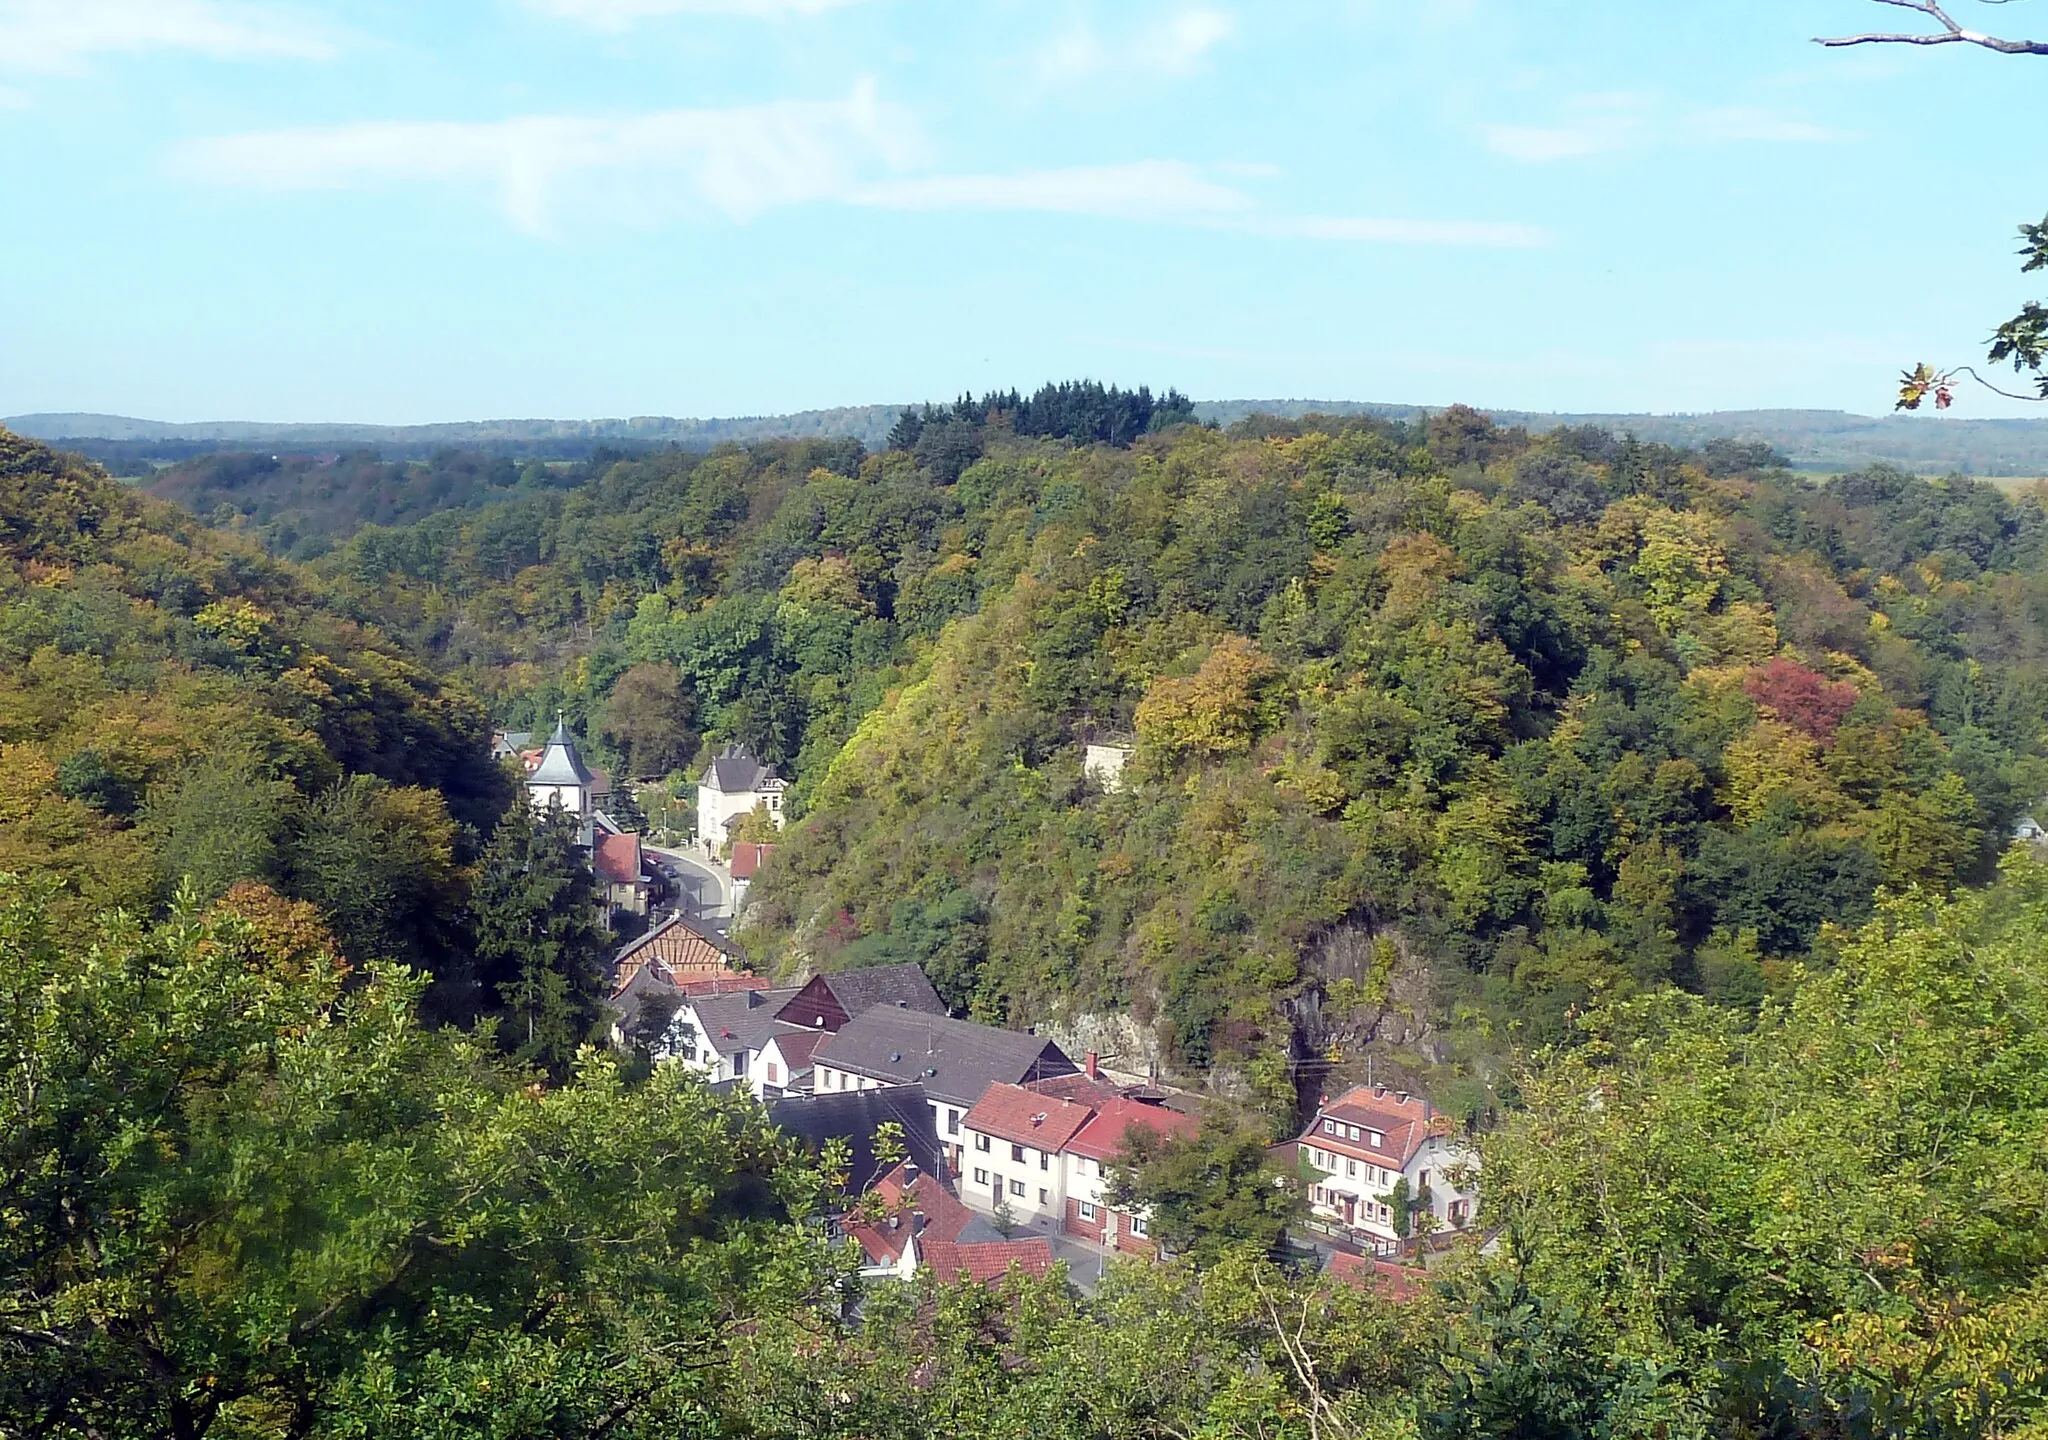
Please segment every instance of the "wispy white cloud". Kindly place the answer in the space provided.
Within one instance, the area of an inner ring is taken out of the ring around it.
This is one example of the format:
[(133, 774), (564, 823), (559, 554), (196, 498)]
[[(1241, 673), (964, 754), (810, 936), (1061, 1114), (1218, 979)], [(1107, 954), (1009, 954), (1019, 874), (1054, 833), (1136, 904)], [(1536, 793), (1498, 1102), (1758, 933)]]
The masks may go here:
[(1647, 149), (1672, 141), (1697, 144), (1742, 143), (1800, 144), (1831, 143), (1861, 138), (1855, 133), (1827, 128), (1766, 107), (1740, 106), (1679, 109), (1644, 94), (1601, 94), (1575, 97), (1566, 102), (1557, 118), (1545, 124), (1485, 124), (1478, 128), (1488, 150), (1508, 158), (1537, 164)]
[(77, 73), (92, 55), (167, 49), (237, 60), (273, 58), (322, 59), (336, 50), (331, 33), (287, 8), (244, 0), (0, 0), (0, 70), (57, 74)]
[(1252, 194), (1221, 182), (1201, 168), (1177, 161), (1153, 161), (1113, 166), (1081, 167), (1014, 173), (925, 176), (867, 186), (848, 197), (856, 204), (883, 208), (928, 211), (973, 210), (1073, 214), (1189, 225), (1283, 238), (1361, 243), (1500, 248), (1523, 248), (1550, 244), (1550, 232), (1526, 224), (1359, 217), (1286, 216), (1266, 213)]
[(1553, 243), (1554, 235), (1543, 227), (1519, 222), (1487, 222), (1348, 217), (1294, 217), (1257, 221), (1248, 228), (1285, 238), (1441, 247), (1504, 248), (1539, 248)]
[(1172, 16), (1150, 36), (1140, 51), (1144, 62), (1152, 68), (1171, 74), (1187, 74), (1198, 68), (1215, 48), (1234, 36), (1237, 28), (1235, 18), (1225, 11), (1197, 6)]
[(848, 101), (784, 102), (726, 109), (683, 109), (626, 117), (532, 116), (492, 122), (381, 122), (236, 135), (193, 142), (174, 152), (173, 167), (181, 176), (277, 191), (364, 188), (395, 181), (471, 182), (495, 187), (511, 220), (531, 232), (546, 229), (558, 188), (577, 177), (608, 174), (680, 186), (692, 197), (738, 220), (772, 209), (844, 194), (853, 176), (906, 157), (916, 140), (904, 115), (878, 100), (873, 86), (864, 82)]
[(1060, 32), (1035, 55), (1033, 69), (1042, 84), (1060, 86), (1121, 74), (1189, 75), (1201, 69), (1215, 49), (1237, 34), (1237, 19), (1228, 11), (1205, 5), (1190, 5), (1143, 20), (1106, 36), (1085, 19)]
[(1861, 138), (1860, 133), (1826, 127), (1783, 115), (1760, 107), (1728, 107), (1698, 111), (1684, 118), (1685, 128), (1700, 139), (1718, 141), (1805, 144), (1842, 142)]
[(1086, 216), (1229, 230), (1278, 238), (1386, 244), (1512, 247), (1547, 244), (1547, 232), (1519, 224), (1389, 218), (1296, 216), (1273, 213), (1242, 183), (1270, 176), (1270, 166), (1202, 166), (1171, 160), (1036, 169), (1009, 173), (908, 173), (925, 148), (914, 122), (864, 81), (848, 100), (833, 102), (786, 102), (719, 110), (677, 110), (627, 117), (531, 116), (491, 122), (379, 122), (234, 135), (187, 143), (172, 153), (172, 170), (183, 178), (274, 191), (367, 189), (403, 183), (468, 184), (492, 191), (515, 226), (544, 235), (569, 188), (610, 176), (640, 205), (685, 200), (742, 222), (779, 208), (818, 202), (906, 212), (1007, 212)]
[(1607, 94), (1576, 97), (1564, 107), (1565, 113), (1552, 123), (1539, 125), (1488, 124), (1480, 128), (1488, 149), (1509, 158), (1534, 162), (1547, 162), (1629, 150), (1642, 143), (1650, 128), (1651, 104), (1647, 97), (1630, 94)]
[(1190, 219), (1249, 213), (1256, 207), (1250, 195), (1206, 177), (1197, 167), (1174, 161), (1150, 161), (1119, 165), (1052, 169), (1006, 174), (937, 175), (889, 181), (861, 188), (850, 197), (856, 203), (873, 207), (917, 211), (984, 210), (1074, 214), (1152, 220)]
[(863, 2), (859, 0), (524, 0), (530, 10), (612, 31), (625, 30), (641, 20), (674, 15), (721, 16), (761, 19), (778, 19), (794, 16), (809, 16)]

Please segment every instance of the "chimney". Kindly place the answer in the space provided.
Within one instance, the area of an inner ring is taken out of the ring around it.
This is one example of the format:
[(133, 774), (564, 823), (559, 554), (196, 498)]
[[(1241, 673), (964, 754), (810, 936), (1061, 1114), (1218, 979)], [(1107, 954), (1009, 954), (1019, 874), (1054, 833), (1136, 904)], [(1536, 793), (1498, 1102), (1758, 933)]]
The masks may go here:
[(1099, 1080), (1099, 1054), (1094, 1051), (1090, 1051), (1085, 1054), (1083, 1068), (1086, 1075), (1090, 1080)]
[(920, 1174), (919, 1168), (914, 1160), (905, 1160), (901, 1167), (903, 1175), (903, 1182), (906, 1188), (915, 1184)]

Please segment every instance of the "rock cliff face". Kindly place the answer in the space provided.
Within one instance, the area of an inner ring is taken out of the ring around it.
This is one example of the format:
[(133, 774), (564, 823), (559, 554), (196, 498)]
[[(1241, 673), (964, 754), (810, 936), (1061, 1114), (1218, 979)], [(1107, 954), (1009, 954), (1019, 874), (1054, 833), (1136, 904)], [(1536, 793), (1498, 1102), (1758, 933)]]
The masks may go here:
[(1164, 1047), (1153, 1030), (1130, 1013), (1085, 1013), (1039, 1024), (1036, 1031), (1060, 1046), (1078, 1065), (1087, 1054), (1095, 1054), (1103, 1067), (1126, 1074), (1166, 1078), (1168, 1062)]

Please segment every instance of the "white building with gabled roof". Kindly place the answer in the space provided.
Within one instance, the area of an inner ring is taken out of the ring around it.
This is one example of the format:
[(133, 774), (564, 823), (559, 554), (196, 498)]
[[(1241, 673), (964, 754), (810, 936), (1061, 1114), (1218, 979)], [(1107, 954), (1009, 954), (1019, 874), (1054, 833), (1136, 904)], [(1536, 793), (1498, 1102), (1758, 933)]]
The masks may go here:
[(742, 745), (731, 745), (709, 763), (698, 785), (697, 842), (708, 851), (717, 852), (729, 841), (734, 824), (763, 805), (778, 830), (783, 822), (783, 806), (786, 782)]
[[(1411, 1234), (1462, 1231), (1471, 1226), (1478, 1201), (1478, 1154), (1453, 1121), (1416, 1094), (1358, 1085), (1324, 1104), (1295, 1144), (1299, 1156), (1315, 1174), (1308, 1191), (1312, 1214), (1343, 1226), (1378, 1249), (1391, 1253)], [(1404, 1199), (1412, 1214), (1396, 1217)]]
[(552, 806), (558, 806), (566, 812), (588, 821), (595, 813), (598, 787), (595, 775), (585, 764), (566, 726), (566, 721), (562, 720), (526, 780), (530, 803), (536, 811), (544, 812)]

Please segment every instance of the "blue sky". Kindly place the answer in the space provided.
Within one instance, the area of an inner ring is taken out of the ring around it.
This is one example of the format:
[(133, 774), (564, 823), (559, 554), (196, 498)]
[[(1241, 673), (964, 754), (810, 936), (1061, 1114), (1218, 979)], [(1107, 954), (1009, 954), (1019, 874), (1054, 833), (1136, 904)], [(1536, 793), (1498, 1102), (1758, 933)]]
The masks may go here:
[[(1866, 0), (298, 0), (0, 0), (0, 413), (89, 409), (168, 419), (421, 421), (512, 416), (727, 415), (930, 397), (1076, 375), (1181, 388), (1200, 398), (1302, 396), (1574, 410), (1692, 410), (1772, 405), (1882, 410), (1904, 363), (1978, 360), (1986, 331), (2036, 290), (2012, 260), (2015, 226), (2048, 210), (2039, 146), (2013, 121), (2048, 75), (2048, 62), (1960, 49), (1823, 51), (1809, 39), (1887, 18)], [(2048, 34), (2048, 1), (2019, 0), (1978, 21)], [(1969, 414), (2024, 413), (1971, 394)]]

